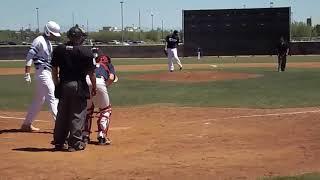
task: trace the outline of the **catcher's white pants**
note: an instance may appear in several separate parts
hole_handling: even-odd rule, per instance
[[[94,103],[95,107],[102,108],[100,109],[108,107],[110,104],[110,102],[107,88],[106,83],[104,79],[105,78],[96,78],[96,82],[97,92],[96,96],[92,97],[88,100],[88,106],[91,106],[92,103]],[[92,86],[91,83],[90,79],[87,76],[86,81],[87,79],[87,83],[90,87]],[[90,90],[91,92],[91,88],[89,88]]]
[[[90,109],[92,105],[93,104],[95,105],[93,106],[100,109],[98,110],[104,109],[110,106],[110,101],[108,92],[105,80],[104,78],[96,78],[96,83],[97,91],[96,96],[90,98],[87,102],[87,109]],[[103,118],[99,119],[98,125],[100,126],[100,129],[98,133],[98,137],[105,137],[105,133],[108,128],[110,121],[111,111],[104,111],[106,112],[100,112],[100,114],[102,113],[102,117]],[[90,87],[90,92],[91,90],[91,82],[88,76],[87,75],[86,81],[87,79],[87,83]]]
[[[32,104],[31,105],[28,110],[28,112],[24,121],[23,124],[28,125],[32,124],[32,123],[35,119],[36,116],[39,112],[45,100],[47,103],[50,111],[52,115],[54,120],[56,120],[58,99],[55,98],[54,94],[55,86],[52,77],[51,71],[47,69],[43,69],[43,67],[38,68],[40,69],[36,69],[35,74],[35,91]]]
[[[174,69],[174,63],[173,61],[175,60],[177,64],[178,64],[181,69],[182,67],[182,65],[180,60],[178,56],[177,49],[178,48],[172,48],[174,49],[169,48],[167,49],[168,57],[168,66],[170,71],[173,71]]]

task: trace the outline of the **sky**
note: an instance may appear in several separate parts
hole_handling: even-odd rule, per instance
[[[0,30],[10,29],[14,30],[30,28],[34,30],[37,28],[37,9],[38,7],[40,30],[42,30],[45,23],[50,20],[56,21],[61,27],[62,31],[66,31],[74,24],[84,25],[86,30],[88,26],[89,31],[96,31],[100,29],[104,26],[115,26],[121,29],[121,7],[120,0],[0,0],[1,4],[0,9]],[[305,22],[308,17],[312,17],[312,24],[320,24],[320,0],[230,0],[123,0],[123,20],[124,26],[138,26],[139,22],[139,9],[140,11],[141,28],[147,30],[152,28],[152,18],[154,28],[161,27],[163,21],[164,29],[182,29],[182,10],[211,9],[220,9],[259,8],[263,8],[270,7],[270,2],[273,2],[273,7],[286,7],[290,6],[292,9],[293,20]]]

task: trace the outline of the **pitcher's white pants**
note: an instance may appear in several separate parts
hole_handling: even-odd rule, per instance
[[[174,63],[173,61],[175,60],[177,64],[178,64],[181,69],[182,67],[182,65],[180,60],[178,56],[177,49],[178,48],[172,48],[174,49],[169,48],[167,49],[168,57],[168,66],[170,71],[173,71],[174,69]]]
[[[28,112],[24,121],[23,124],[28,125],[32,124],[32,123],[35,119],[36,116],[39,112],[45,100],[47,103],[50,111],[55,121],[57,113],[57,108],[58,100],[55,98],[54,93],[55,88],[54,83],[52,79],[52,75],[50,70],[41,68],[35,70],[35,83],[36,87],[35,88],[35,92],[31,106],[29,108]]]

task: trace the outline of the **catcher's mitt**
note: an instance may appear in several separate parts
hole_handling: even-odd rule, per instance
[[[112,85],[113,83],[117,83],[119,79],[118,78],[116,75],[112,74],[110,74],[109,77],[110,78],[106,81],[107,85],[106,83],[107,87],[108,87]]]
[[[167,50],[166,49],[162,50],[164,51],[165,56],[168,56]]]
[[[117,83],[119,79],[118,76],[115,75],[115,77],[113,81],[115,83]]]

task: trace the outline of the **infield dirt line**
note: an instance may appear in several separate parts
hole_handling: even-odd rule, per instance
[[[201,120],[201,122],[206,124],[207,123],[214,121],[221,120],[238,119],[247,118],[262,117],[275,116],[292,115],[304,114],[313,113],[320,113],[320,110],[314,110],[312,111],[303,111],[289,112],[279,113],[261,114],[248,115],[236,116],[227,117],[217,118],[213,118]],[[180,123],[186,124],[199,122],[199,120],[195,120],[193,121],[188,121],[182,122]]]
[[[6,119],[23,120],[26,118],[23,118],[16,117],[4,116],[0,116],[0,121],[4,121]],[[126,130],[132,128],[128,126],[129,127],[111,127],[110,130]],[[51,121],[41,120],[34,120],[37,122],[43,122],[47,123]]]
[[[205,119],[201,120],[202,122],[207,123],[212,121],[221,120],[236,119],[247,118],[262,117],[275,116],[292,115],[304,114],[313,113],[320,113],[320,108],[319,110],[301,111],[286,112],[280,113],[259,114],[248,115],[234,116],[229,117],[215,118]],[[8,119],[23,120],[24,118],[15,117],[5,116],[0,116],[0,121],[4,119]],[[190,121],[180,122],[184,124],[199,122],[199,120],[194,120],[196,121]],[[51,121],[43,120],[34,120],[37,122],[45,122],[47,123]]]
[[[24,120],[25,118],[14,117],[8,116],[0,116],[0,122],[2,118],[3,119],[11,119],[20,120]],[[50,121],[42,120],[34,120],[37,122],[48,122]]]

